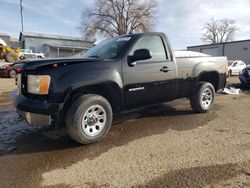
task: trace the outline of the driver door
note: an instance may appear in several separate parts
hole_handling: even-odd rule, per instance
[[[152,58],[145,60],[141,60],[133,62],[133,66],[129,65],[129,62],[124,63],[124,74],[125,94],[126,104],[129,108],[161,102],[165,101],[170,100],[176,97],[177,82],[176,77],[176,69],[175,64],[170,58],[168,53],[167,55],[167,46],[165,46],[161,37],[161,36],[152,35],[141,37],[135,44],[131,51],[130,51],[129,55],[133,55],[134,51],[140,49],[148,49],[151,53]]]

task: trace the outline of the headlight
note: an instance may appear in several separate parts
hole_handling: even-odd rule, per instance
[[[49,90],[50,83],[51,77],[47,75],[28,75],[27,88],[28,93],[35,94],[44,95],[48,94]]]

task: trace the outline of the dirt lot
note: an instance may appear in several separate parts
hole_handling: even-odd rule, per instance
[[[249,120],[250,92],[246,90],[239,95],[218,95],[214,107],[210,112],[203,114],[194,114],[187,100],[182,100],[150,107],[116,117],[113,125],[108,135],[100,142],[86,146],[79,145],[73,141],[63,131],[54,131],[44,128],[27,127],[25,123],[15,112],[10,102],[9,96],[14,87],[14,81],[10,79],[0,79],[0,173],[1,179],[0,187],[94,187],[250,187],[250,125]],[[237,77],[229,79],[231,83],[239,86]]]

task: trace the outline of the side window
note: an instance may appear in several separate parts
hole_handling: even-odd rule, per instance
[[[35,47],[30,47],[30,50],[27,52],[30,53],[35,52]]]
[[[138,40],[137,42],[132,49],[130,53],[130,55],[133,55],[134,51],[140,49],[148,49],[151,53],[152,57],[149,61],[165,61],[167,58],[164,45],[162,40],[160,36],[145,36]],[[147,61],[149,60],[145,60]]]

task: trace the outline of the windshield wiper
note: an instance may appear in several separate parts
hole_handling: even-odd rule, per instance
[[[108,60],[112,58],[107,58],[101,57],[97,55],[89,55],[91,56],[87,56],[87,58],[92,58],[101,59]]]
[[[97,55],[92,55],[90,56],[87,57],[94,58],[101,58]]]

